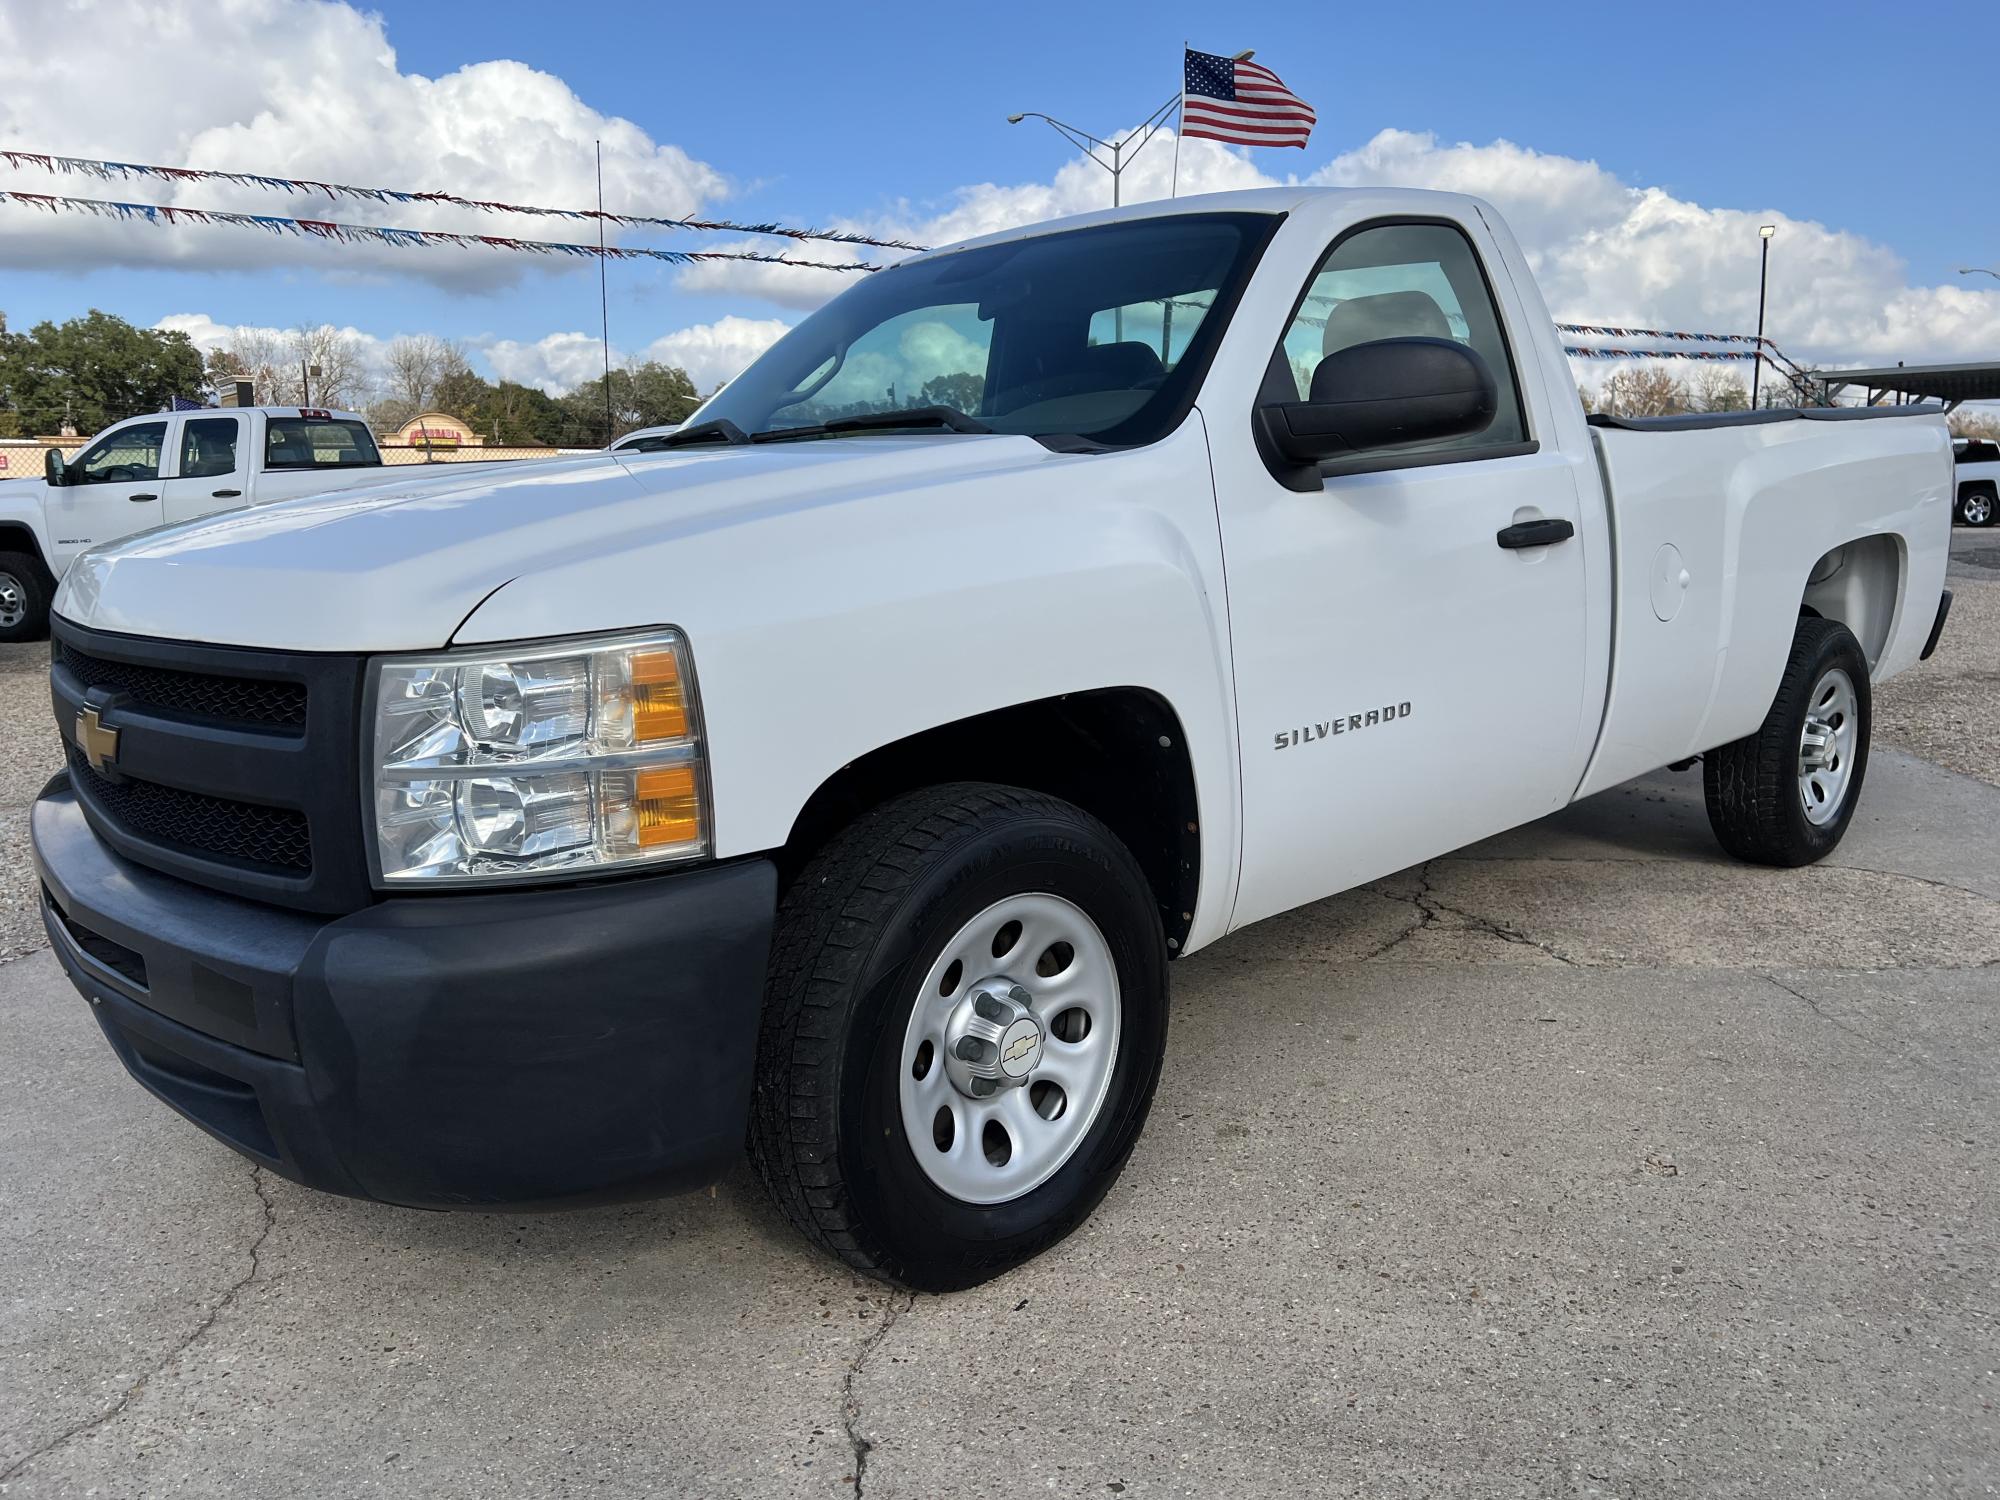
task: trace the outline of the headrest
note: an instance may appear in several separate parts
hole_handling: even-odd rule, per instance
[[[1429,294],[1413,289],[1348,298],[1335,305],[1327,319],[1323,334],[1322,355],[1328,355],[1359,344],[1396,337],[1453,337],[1449,321],[1438,303]]]

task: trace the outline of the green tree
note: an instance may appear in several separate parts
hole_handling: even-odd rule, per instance
[[[983,396],[985,380],[983,375],[965,372],[935,376],[925,383],[920,392],[920,404],[945,406],[969,415],[978,413]]]
[[[203,359],[185,333],[139,328],[114,315],[95,310],[61,324],[42,322],[23,334],[0,333],[0,403],[25,433],[56,433],[66,417],[86,434],[121,418],[163,409],[174,396],[197,396],[205,387]]]
[[[610,431],[606,430],[605,377],[589,379],[559,399],[565,418],[562,442],[569,446],[599,445],[638,428],[684,421],[701,402],[692,380],[684,369],[650,361],[635,367],[622,367],[610,371]]]
[[[468,417],[490,439],[506,445],[557,444],[562,442],[569,421],[562,404],[539,388],[503,380],[489,387]]]

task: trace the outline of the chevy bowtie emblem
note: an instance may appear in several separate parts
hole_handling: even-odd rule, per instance
[[[103,724],[96,706],[85,706],[76,717],[75,740],[90,767],[101,774],[111,769],[117,758],[120,734],[118,729]]]

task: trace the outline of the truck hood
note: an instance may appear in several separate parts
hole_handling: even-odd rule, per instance
[[[1031,439],[1004,435],[867,436],[530,463],[439,473],[235,512],[143,534],[81,557],[69,570],[54,605],[58,615],[85,627],[141,636],[303,651],[385,651],[440,648],[487,595],[516,579],[688,535],[807,508],[856,503],[875,495],[943,485],[1027,468],[1058,457]],[[765,532],[780,547],[785,527]]]

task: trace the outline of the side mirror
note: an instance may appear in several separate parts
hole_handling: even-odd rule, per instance
[[[1479,432],[1492,423],[1498,407],[1497,382],[1479,354],[1450,339],[1407,337],[1374,341],[1339,350],[1320,361],[1314,372],[1308,401],[1271,403],[1255,409],[1259,444],[1281,465],[1304,467],[1390,445],[1437,440]]]
[[[45,450],[44,461],[45,478],[48,485],[53,488],[65,487],[70,481],[64,454],[59,448],[51,447]]]

